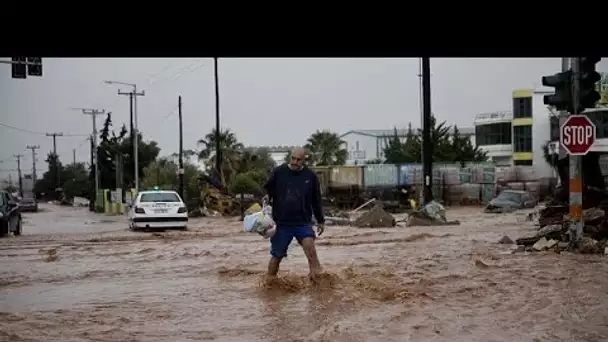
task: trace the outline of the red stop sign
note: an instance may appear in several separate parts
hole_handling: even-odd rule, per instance
[[[572,115],[568,117],[560,128],[560,143],[569,155],[583,155],[587,154],[594,143],[596,139],[596,125],[585,115]]]

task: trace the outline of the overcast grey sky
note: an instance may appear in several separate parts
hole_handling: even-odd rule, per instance
[[[0,101],[3,105],[0,123],[40,133],[34,134],[1,127],[0,170],[17,168],[12,155],[18,153],[25,154],[24,171],[29,172],[32,158],[26,144],[40,144],[39,169],[46,171],[45,156],[52,148],[52,138],[44,136],[44,132],[86,135],[92,131],[91,118],[69,107],[89,107],[102,108],[113,113],[113,120],[118,129],[123,122],[128,122],[128,97],[116,95],[118,90],[129,91],[128,87],[104,84],[102,80],[113,80],[135,83],[147,94],[139,99],[139,127],[145,139],[156,140],[162,149],[161,156],[170,154],[178,150],[177,97],[183,97],[184,148],[196,148],[196,142],[214,127],[215,114],[213,72],[213,59],[58,59],[44,58],[42,78],[30,77],[25,80],[11,79],[9,65],[0,65]],[[405,127],[410,120],[414,126],[420,126],[418,59],[219,59],[221,128],[230,128],[245,145],[284,145],[303,144],[308,136],[317,129],[327,129],[340,133],[353,129],[389,129],[394,126]],[[432,110],[440,120],[471,127],[476,113],[510,109],[512,89],[539,86],[541,76],[559,71],[559,59],[529,59],[432,59]],[[88,161],[88,146],[84,136],[66,137],[57,138],[57,149],[64,164],[72,161],[72,149],[77,148],[77,161]],[[98,119],[98,128],[103,124],[103,118]]]

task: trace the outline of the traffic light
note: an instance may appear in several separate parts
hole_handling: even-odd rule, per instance
[[[27,72],[29,76],[42,76],[42,58],[40,57],[28,57],[27,60],[28,63],[27,68]],[[28,64],[30,63],[36,63],[34,64]]]
[[[599,57],[582,57],[579,59],[580,87],[579,94],[581,110],[588,108],[594,108],[601,97],[599,93],[596,89],[596,85],[601,79],[601,75],[596,70],[596,64],[602,59]]]
[[[566,110],[570,112],[573,112],[572,89],[572,70],[567,71],[548,76],[542,77],[542,84],[543,86],[555,88],[555,94],[544,96],[544,105],[552,106],[559,110]]]
[[[12,78],[22,79],[26,79],[27,78],[27,74],[26,70],[27,70],[25,62],[27,61],[26,57],[13,57],[11,66],[12,68]]]

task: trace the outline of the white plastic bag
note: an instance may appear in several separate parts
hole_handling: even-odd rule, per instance
[[[268,205],[264,205],[261,211],[245,216],[243,222],[245,232],[253,232],[257,233],[266,237],[268,231],[274,227],[274,222],[272,219],[272,208]]]

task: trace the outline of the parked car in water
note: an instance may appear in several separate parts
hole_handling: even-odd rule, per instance
[[[37,212],[38,210],[38,203],[36,199],[33,195],[24,195],[19,202],[19,207],[21,212]]]
[[[7,235],[10,231],[15,235],[21,235],[22,231],[22,221],[20,209],[16,200],[9,192],[0,189],[0,237]]]
[[[505,189],[496,197],[489,202],[484,211],[487,213],[495,213],[510,212],[519,209],[528,208],[532,208],[536,206],[538,202],[528,191]]]
[[[155,189],[150,191],[140,191],[133,202],[128,214],[129,225],[131,230],[146,229],[161,229],[172,228],[187,229],[188,217],[187,207],[177,192],[169,190],[158,190],[155,186]]]

